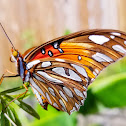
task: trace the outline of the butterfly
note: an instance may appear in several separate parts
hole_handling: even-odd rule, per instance
[[[17,65],[17,71],[23,82],[23,85],[26,86],[26,84],[31,87],[38,101],[42,107],[47,110],[48,103],[55,108],[59,110],[64,111],[70,114],[75,111],[79,110],[80,106],[82,106],[87,96],[87,89],[88,87],[105,67],[121,58],[125,56],[126,50],[126,33],[116,30],[95,29],[93,30],[81,31],[64,36],[54,39],[43,44],[39,46],[31,48],[22,54],[16,49],[15,49],[14,45],[10,42],[12,46],[12,55],[11,57]]]

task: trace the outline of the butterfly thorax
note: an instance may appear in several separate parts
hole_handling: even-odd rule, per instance
[[[27,69],[26,71],[26,64],[23,60],[23,58],[21,54],[16,50],[12,50],[12,57],[14,61],[15,62],[17,67],[17,71],[21,78],[22,78],[23,82],[25,81],[29,81],[30,73],[29,73]]]
[[[24,61],[23,60],[23,59],[20,55],[17,59],[17,71],[24,82],[25,78],[25,71],[26,67],[24,66],[26,66]]]

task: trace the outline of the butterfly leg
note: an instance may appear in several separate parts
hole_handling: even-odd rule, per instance
[[[25,95],[26,94],[28,90],[28,86],[24,84],[23,86],[25,87],[26,91],[21,94],[8,103],[5,108],[6,108],[14,101],[23,95]]]
[[[4,78],[9,77],[18,77],[20,75],[15,73],[14,73],[8,70],[6,70],[0,79],[0,86],[1,84],[2,83]],[[5,76],[5,75],[7,72],[11,74],[13,75],[11,76]]]

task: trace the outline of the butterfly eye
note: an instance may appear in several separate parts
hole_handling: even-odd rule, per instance
[[[15,58],[16,57],[18,56],[18,51],[13,51],[12,54]]]

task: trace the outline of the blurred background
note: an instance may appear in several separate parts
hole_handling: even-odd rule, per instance
[[[8,35],[15,46],[22,54],[28,49],[34,46],[38,46],[47,41],[71,32],[76,32],[82,30],[98,28],[103,29],[117,29],[126,32],[126,0],[35,0],[10,0],[12,1],[4,0],[0,0],[0,21],[4,27]],[[67,113],[59,112],[50,106],[48,111],[43,110],[36,100],[31,91],[31,96],[24,100],[26,102],[34,108],[39,114],[41,118],[40,121],[34,118],[22,110],[17,107],[15,107],[20,120],[21,120],[22,125],[29,126],[54,126],[65,126],[63,125],[70,126],[125,126],[126,124],[126,108],[125,110],[126,102],[126,58],[115,63],[111,65],[105,70],[101,74],[89,88],[88,93],[88,97],[85,103],[85,106],[81,108],[79,112],[75,112],[70,117]],[[8,41],[1,28],[0,29],[0,76],[7,69],[13,72],[16,72],[15,65],[16,64],[10,63],[9,58],[11,54],[11,46]],[[5,79],[4,83],[1,85],[0,90],[3,90],[22,85],[20,78],[13,79]]]

